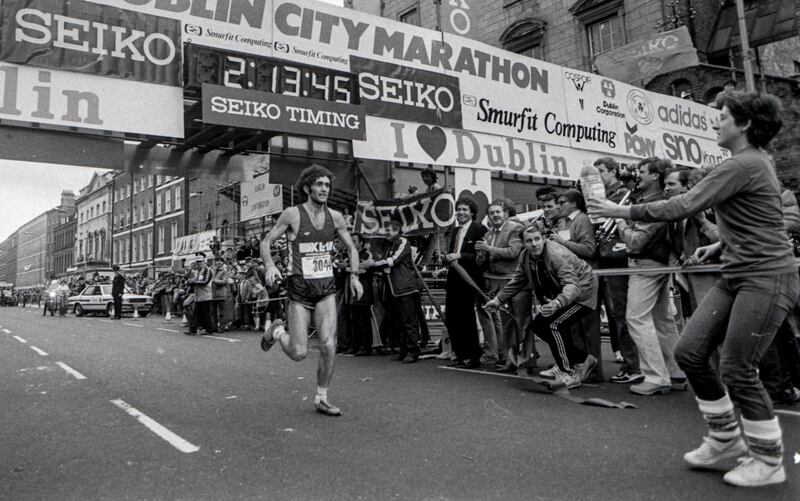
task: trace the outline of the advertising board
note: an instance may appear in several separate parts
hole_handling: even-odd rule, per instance
[[[256,179],[252,181],[241,183],[240,221],[245,221],[278,213],[283,210],[283,197],[282,186],[279,184],[273,184]]]
[[[6,123],[18,123],[22,125],[33,123],[40,125],[125,133],[143,134],[166,137],[184,137],[182,88],[121,79],[111,79],[99,76],[6,63],[0,63],[0,89],[2,93],[2,104],[0,108],[0,118]]]

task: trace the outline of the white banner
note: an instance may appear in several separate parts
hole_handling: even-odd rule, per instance
[[[426,164],[432,163],[514,174],[577,180],[583,166],[594,162],[601,155],[596,152],[514,138],[435,126],[431,127],[415,123],[372,117],[367,117],[368,141],[353,141],[354,157]],[[609,155],[624,160],[620,155]],[[381,141],[368,139],[378,137]]]
[[[177,238],[175,246],[173,249],[173,257],[182,258],[192,256],[197,252],[202,252],[206,253],[206,258],[210,258],[210,244],[216,234],[215,229]]]
[[[241,183],[241,221],[245,221],[278,213],[283,210],[283,199],[282,186],[279,184],[271,184],[264,180],[257,179],[250,182],[245,182]]]
[[[215,2],[182,0],[86,0],[91,2],[155,15],[181,21],[183,41],[218,48],[265,56],[272,56],[272,0],[219,0]]]
[[[114,79],[80,73],[37,68],[0,62],[0,89],[2,93],[2,106],[0,110],[0,119],[10,122],[33,123],[82,129],[98,130],[170,137],[184,137],[183,112],[183,88],[121,79]],[[38,89],[34,93],[28,89]]]

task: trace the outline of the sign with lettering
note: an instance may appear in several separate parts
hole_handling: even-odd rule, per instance
[[[350,63],[351,71],[358,75],[361,101],[368,115],[406,120],[457,128],[462,128],[461,111],[461,98],[458,79],[444,74],[351,56]]]
[[[449,189],[445,188],[431,192],[401,199],[370,201],[359,201],[357,205],[354,226],[354,232],[363,234],[367,238],[382,237],[386,235],[386,226],[393,218],[401,220],[403,225],[403,234],[408,237],[445,232],[455,223],[455,212],[453,192]]]
[[[244,221],[262,217],[278,213],[283,210],[283,193],[281,184],[272,184],[255,178],[253,181],[241,183],[240,221]]]
[[[472,38],[475,32],[475,21],[477,13],[474,8],[478,5],[477,0],[442,0],[440,3],[440,20],[442,31],[446,33],[450,33],[468,38]]]
[[[691,36],[687,26],[682,26],[676,29],[656,34],[621,47],[602,53],[595,58],[594,63],[600,74],[612,78],[625,82],[630,83],[649,79],[657,75],[699,64],[697,52],[693,45]]]
[[[0,60],[16,63],[152,83],[181,86],[181,48],[180,23],[175,20],[96,4],[79,0],[58,1],[50,0],[6,0],[0,7],[0,17],[2,21],[2,39],[0,43]]]
[[[371,158],[394,161],[427,164],[432,163],[529,176],[537,176],[576,180],[582,166],[598,158],[598,152],[503,136],[499,136],[464,130],[445,128],[367,116],[367,129],[371,135],[381,137],[383,141],[353,141],[354,156],[361,158]]]
[[[365,135],[363,106],[357,105],[350,105],[307,98],[289,96],[264,92],[204,84],[202,88],[203,118],[204,123],[246,128],[260,130],[266,130],[337,139],[364,139]]]
[[[201,0],[86,0],[95,3],[123,9],[132,10],[178,21],[184,42],[260,55],[271,56],[273,43],[271,12],[271,0],[219,0],[215,1]]]
[[[211,258],[210,249],[210,244],[216,235],[216,230],[210,230],[177,238],[173,250],[173,256],[184,258],[192,256],[197,252],[203,252],[207,254],[207,258]]]
[[[162,137],[179,138],[184,136],[182,88],[121,79],[112,80],[101,76],[0,63],[0,88],[2,99],[0,106],[0,118],[5,124],[26,125],[32,123],[49,128],[64,128],[152,135]]]

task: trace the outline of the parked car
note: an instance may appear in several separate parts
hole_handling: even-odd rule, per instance
[[[99,285],[88,285],[80,294],[68,297],[68,307],[70,311],[74,312],[76,316],[81,316],[87,313],[101,313],[111,317],[114,313],[113,297],[111,296],[112,284],[101,284]],[[151,311],[153,304],[153,300],[151,296],[134,294],[126,288],[122,298],[122,313],[132,313],[137,309],[139,316],[145,317]]]

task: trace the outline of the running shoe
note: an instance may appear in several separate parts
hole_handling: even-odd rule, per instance
[[[315,407],[318,412],[325,415],[337,417],[342,415],[341,410],[337,407],[331,405],[325,400],[320,400],[317,402],[315,402]]]
[[[786,481],[786,475],[785,470],[782,464],[772,465],[754,457],[740,457],[738,460],[740,464],[735,468],[724,475],[723,480],[727,483],[738,486],[745,487],[756,487],[774,484],[782,483]]]
[[[683,458],[685,462],[694,467],[702,468],[711,466],[721,461],[739,457],[748,453],[748,447],[741,437],[732,440],[728,443],[722,443],[709,437],[703,437],[703,443],[697,448],[684,454]]]
[[[539,377],[547,379],[555,379],[557,375],[561,372],[558,365],[553,365],[550,369],[544,370],[539,372]]]
[[[555,377],[555,381],[564,385],[568,389],[572,389],[581,386],[581,381],[579,373],[570,373],[564,372],[559,370]]]
[[[635,384],[644,381],[644,376],[640,373],[633,373],[625,371],[622,371],[616,375],[609,378],[610,383],[625,384]]]
[[[278,328],[284,328],[284,324],[282,320],[278,319],[273,322],[272,323],[261,339],[261,349],[266,352],[270,350],[273,345],[277,342],[273,336],[274,331]]]

